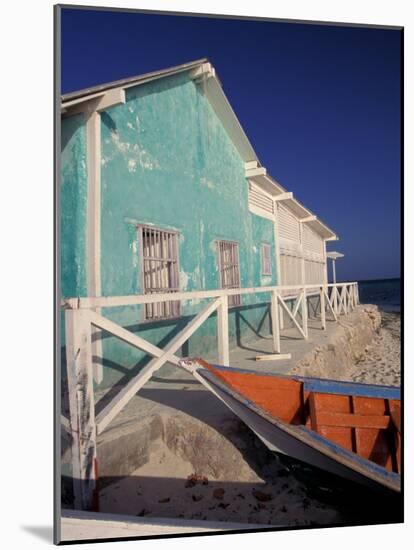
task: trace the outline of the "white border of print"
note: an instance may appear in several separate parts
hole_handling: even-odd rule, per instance
[[[52,292],[53,284],[53,199],[52,192],[53,170],[53,0],[39,0],[3,4],[2,13],[3,28],[0,36],[2,56],[2,197],[1,201],[2,247],[2,366],[3,372],[1,405],[2,409],[2,543],[5,548],[24,548],[51,543],[52,515],[53,410],[52,406],[53,322]],[[244,1],[210,0],[84,1],[70,0],[70,4],[208,13],[400,26],[405,26],[405,127],[413,127],[414,67],[414,19],[410,12],[410,3],[403,0],[386,1],[350,0],[344,1],[292,0],[274,3],[267,0]],[[243,548],[259,542],[264,549],[275,545],[292,547],[347,550],[355,543],[360,547],[374,544],[376,548],[407,547],[406,540],[414,538],[412,512],[407,497],[413,486],[413,468],[408,467],[413,458],[412,422],[406,421],[406,525],[343,528],[235,535],[231,537],[197,538],[199,550],[210,548],[212,544],[219,549],[234,545]],[[193,547],[195,539],[179,539],[139,541],[140,548],[162,548],[167,544],[172,550]],[[414,387],[412,369],[407,367],[414,363],[413,349],[406,346],[405,395]],[[413,235],[413,220],[408,218],[408,207],[413,204],[413,185],[405,189],[406,241]],[[405,281],[414,281],[413,247],[407,247]],[[414,182],[412,155],[406,154],[405,182]],[[413,285],[406,285],[406,312],[413,309]],[[406,419],[414,418],[414,399],[406,399]],[[406,335],[414,333],[413,322],[406,318]],[[414,150],[413,140],[406,135],[406,152]],[[119,542],[110,547],[123,548],[127,543]]]

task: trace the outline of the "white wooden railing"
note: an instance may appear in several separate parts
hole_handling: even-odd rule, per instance
[[[212,314],[217,310],[218,362],[229,367],[228,297],[232,295],[257,294],[270,293],[270,303],[273,351],[277,354],[281,354],[281,339],[280,334],[283,329],[283,311],[303,338],[308,339],[308,297],[317,296],[321,327],[325,329],[328,314],[336,321],[341,314],[348,314],[359,302],[357,282],[319,285],[259,287],[127,296],[70,298],[62,301],[62,306],[65,310],[66,353],[70,419],[70,430],[72,437],[72,456],[75,508],[91,509],[96,495],[97,467],[96,438],[156,371],[167,362],[178,365],[180,358],[175,354],[181,347]],[[138,374],[129,381],[103,410],[96,416],[94,403],[91,337],[94,326],[149,354],[153,358]],[[96,309],[171,301],[196,299],[211,299],[167,345],[162,349],[98,313]]]

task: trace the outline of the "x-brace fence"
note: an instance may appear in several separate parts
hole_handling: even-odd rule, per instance
[[[217,313],[218,363],[229,367],[228,298],[233,295],[270,293],[270,303],[273,351],[277,354],[282,350],[280,332],[283,327],[283,311],[303,338],[308,339],[308,296],[317,296],[320,314],[321,328],[326,329],[326,314],[330,312],[335,322],[339,315],[349,313],[359,302],[357,282],[325,285],[283,286],[229,289],[130,296],[73,298],[62,301],[65,309],[66,353],[70,419],[69,427],[71,438],[73,487],[75,509],[97,509],[97,449],[96,438],[158,369],[168,362],[178,366],[180,358],[175,354],[194,333],[213,313]],[[211,299],[167,345],[162,349],[96,312],[97,308],[127,306],[175,300],[190,300],[195,299]],[[145,352],[152,357],[151,361],[123,387],[115,397],[96,416],[93,387],[92,348],[92,330],[94,326]]]

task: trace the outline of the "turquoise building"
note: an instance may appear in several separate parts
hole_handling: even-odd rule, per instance
[[[60,248],[61,298],[115,296],[261,286],[315,284],[326,282],[326,241],[337,238],[332,231],[266,172],[229,104],[212,66],[206,58],[193,62],[62,96],[60,214]],[[203,298],[166,303],[102,309],[101,314],[162,348],[207,303]],[[148,356],[104,332],[95,332],[93,344],[95,381],[102,389],[125,381],[148,362]],[[229,298],[229,330],[231,347],[270,332],[269,296],[265,294],[248,294]],[[182,348],[181,355],[215,358],[217,346],[216,317],[212,315]],[[65,345],[63,325],[62,350]]]

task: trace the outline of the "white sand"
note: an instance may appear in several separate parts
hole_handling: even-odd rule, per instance
[[[365,353],[351,370],[347,374],[350,380],[358,382],[400,386],[401,371],[400,364],[400,341],[401,317],[399,313],[390,313],[381,311],[382,320],[380,329],[378,335],[369,346],[365,347]]]
[[[135,471],[132,475],[106,487],[100,491],[100,511],[118,514],[127,514],[145,517],[177,518],[262,524],[267,525],[323,525],[340,522],[340,517],[336,509],[306,496],[305,488],[275,462],[263,469],[263,479],[257,476],[255,482],[242,482],[237,480],[238,472],[234,471],[234,479],[228,481],[209,479],[207,484],[198,483],[192,487],[186,487],[186,478],[194,472],[190,463],[178,458],[160,441],[155,451],[151,454],[149,462]]]

